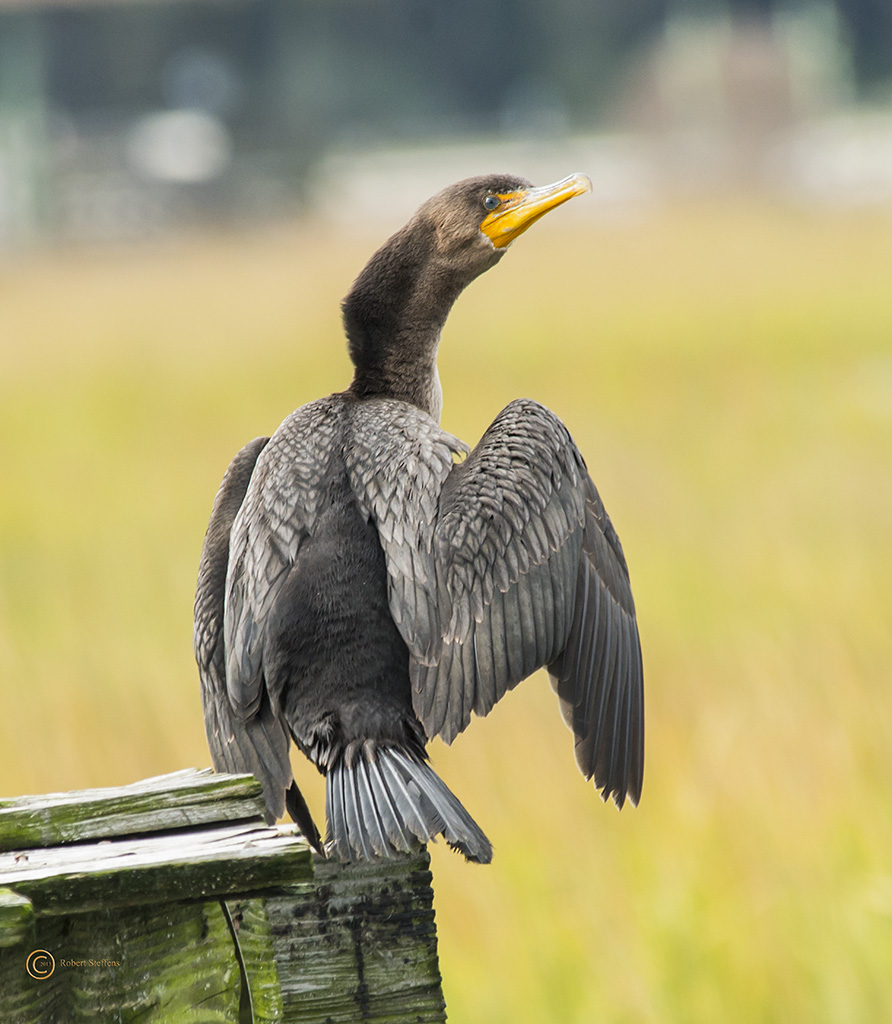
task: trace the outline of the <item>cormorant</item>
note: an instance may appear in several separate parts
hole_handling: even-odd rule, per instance
[[[262,783],[269,821],[288,810],[312,844],[321,850],[321,838],[294,780],[288,752],[290,738],[326,777],[327,852],[345,860],[390,856],[419,847],[439,834],[472,861],[490,862],[492,846],[474,820],[428,764],[425,742],[438,734],[448,743],[520,681],[546,665],[567,724],[574,730],[577,766],[617,806],[640,799],[643,769],[643,693],[641,651],[627,568],[620,543],[580,453],[560,419],[534,400],[513,400],[496,418],[473,450],[440,427],[441,393],[436,361],[441,329],[455,300],[471,281],[499,261],[512,241],[544,213],[592,187],[587,177],[578,174],[541,189],[515,176],[497,175],[465,179],[434,196],[374,254],[341,306],[355,375],[347,390],[299,407],[272,435],[251,441],[231,462],[216,497],[199,566],[194,635],[208,740],[216,770],[253,773]]]

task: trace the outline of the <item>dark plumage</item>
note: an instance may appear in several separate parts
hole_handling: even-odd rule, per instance
[[[438,426],[442,398],[435,364],[440,331],[455,299],[472,280],[499,260],[515,237],[544,213],[591,186],[582,175],[536,190],[521,178],[494,176],[464,180],[433,197],[371,258],[342,305],[355,376],[348,390],[308,404],[288,417],[271,438],[256,438],[235,457],[217,495],[202,554],[195,608],[195,644],[209,745],[217,770],[253,772],[262,782],[270,820],[288,810],[317,849],[321,837],[294,782],[288,756],[289,737],[326,776],[327,849],[342,859],[388,856],[414,848],[439,834],[473,861],[491,860],[490,841],[427,763],[426,739],[439,734],[448,742],[526,676],[546,665],[575,741],[577,765],[617,806],[640,797],[643,769],[643,692],[640,648],[628,573],[619,541],[572,437],[553,413],[529,399],[514,401],[501,411],[473,451]]]

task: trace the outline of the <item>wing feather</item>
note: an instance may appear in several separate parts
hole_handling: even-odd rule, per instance
[[[562,423],[544,407],[525,399],[512,403],[501,412],[468,458],[455,466],[451,457],[464,447],[421,411],[397,402],[376,399],[354,416],[354,444],[348,448],[352,487],[376,523],[388,569],[391,611],[409,650],[415,710],[427,732],[449,742],[468,725],[472,711],[483,716],[511,688],[541,666],[549,666],[565,718],[574,730],[579,768],[618,803],[639,798],[643,768],[643,698],[640,647],[626,563],[618,539],[579,452]]]
[[[226,658],[226,684],[231,703],[246,720],[255,714],[266,692],[276,706],[280,695],[267,689],[263,663],[265,630],[273,609],[301,548],[326,504],[329,466],[342,427],[343,411],[342,404],[329,397],[296,409],[279,427],[257,461],[251,484],[231,528],[229,565],[226,577],[224,631]]]
[[[263,665],[265,626],[287,574],[325,496],[319,478],[324,472],[325,458],[306,458],[308,448],[317,456],[331,441],[337,404],[327,399],[296,410],[270,438],[258,438],[240,451],[227,471],[215,502],[201,560],[195,608],[195,651],[201,677],[206,727],[214,765],[219,770],[252,772],[262,783],[270,819],[284,814],[287,792],[294,782],[288,755],[289,733],[279,713],[279,694],[269,687]],[[315,833],[310,817],[301,826]]]
[[[195,603],[194,630],[194,649],[199,670],[206,733],[215,770],[234,773],[247,772],[254,774],[263,784],[269,820],[282,816],[285,806],[284,794],[292,779],[288,755],[288,736],[268,701],[258,700],[252,716],[247,719],[236,711],[230,700],[226,684],[226,658],[223,632],[225,583],[230,556],[230,536],[233,523],[243,502],[258,459],[270,439],[262,436],[249,443],[235,457],[226,472],[215,500],[201,556]]]

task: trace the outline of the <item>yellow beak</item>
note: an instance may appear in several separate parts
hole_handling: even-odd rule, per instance
[[[592,191],[591,181],[586,174],[576,173],[551,185],[498,195],[501,204],[483,220],[480,229],[490,240],[495,248],[502,248],[507,246],[544,214],[576,196]]]

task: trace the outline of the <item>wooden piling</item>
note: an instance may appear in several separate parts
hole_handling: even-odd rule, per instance
[[[366,1022],[421,1024],[446,1021],[437,955],[428,854],[344,866],[315,856],[291,826],[266,826],[260,786],[252,776],[229,776],[189,770],[124,787],[0,800],[0,998],[9,1024],[116,1021],[149,1024],[165,1021],[320,1024]]]

